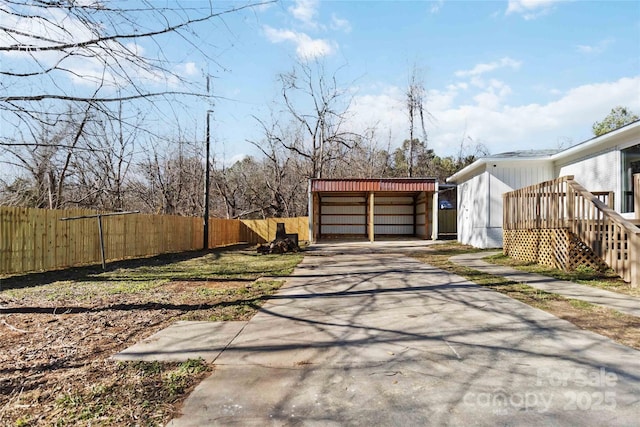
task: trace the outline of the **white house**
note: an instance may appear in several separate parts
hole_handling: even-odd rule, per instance
[[[591,139],[564,150],[535,150],[504,153],[479,159],[450,177],[446,181],[458,185],[458,241],[482,248],[502,247],[502,195],[506,192],[563,176],[573,175],[575,180],[590,191],[614,191],[614,209],[626,218],[633,218],[633,173],[640,173],[640,121],[636,121],[619,129]]]

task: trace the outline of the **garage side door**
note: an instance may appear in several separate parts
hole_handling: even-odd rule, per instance
[[[322,197],[321,206],[320,231],[322,238],[336,238],[354,236],[362,237],[366,235],[366,198],[363,196],[336,196],[334,197]]]

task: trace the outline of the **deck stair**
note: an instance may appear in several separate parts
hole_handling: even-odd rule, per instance
[[[625,219],[613,209],[613,192],[603,192],[591,193],[574,180],[574,176],[567,176],[522,188],[505,194],[503,209],[503,250],[505,254],[519,259],[538,263],[566,270],[572,270],[584,266],[599,270],[610,268],[636,288],[640,283],[640,229],[637,225],[638,221]],[[640,185],[636,184],[634,197],[638,205]],[[636,183],[640,182],[640,175],[635,175]],[[636,205],[636,216],[640,211]]]

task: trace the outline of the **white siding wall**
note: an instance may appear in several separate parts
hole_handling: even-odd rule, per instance
[[[323,215],[322,222],[323,225],[338,224],[350,223],[351,224],[359,224],[366,225],[366,219],[364,213],[361,215],[351,215],[347,214],[335,215],[329,216],[331,215]]]
[[[412,235],[413,231],[413,225],[386,225],[374,224],[374,232],[377,236],[378,234],[382,235]]]
[[[554,179],[553,169],[549,161],[532,161],[530,162],[504,162],[496,163],[496,168],[491,165],[488,168],[495,177],[504,183],[509,187],[509,191],[531,185],[548,180]]]
[[[485,232],[487,221],[488,177],[488,172],[484,172],[468,180],[458,186],[458,240],[462,243],[484,248]]]
[[[616,211],[621,211],[620,182],[620,170],[621,164],[620,151],[612,149],[611,151],[600,153],[592,157],[579,160],[571,164],[557,165],[557,177],[573,175],[575,180],[589,191],[616,191],[615,204]]]
[[[502,246],[502,238],[503,204],[502,195],[507,192],[553,178],[553,167],[547,162],[514,162],[496,161],[495,164],[488,163],[485,171],[458,186],[458,240],[462,243],[482,248],[493,248]]]
[[[413,204],[413,197],[409,196],[396,196],[392,197],[386,196],[375,196],[375,204]]]

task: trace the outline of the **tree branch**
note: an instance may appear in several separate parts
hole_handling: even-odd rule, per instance
[[[189,19],[174,25],[169,25],[162,29],[143,33],[125,34],[116,34],[108,36],[103,36],[79,42],[69,43],[60,43],[48,46],[39,46],[22,44],[7,46],[0,46],[0,51],[34,51],[38,52],[49,51],[58,51],[68,49],[73,49],[82,48],[98,44],[104,42],[120,40],[145,38],[173,32],[196,23],[203,22],[222,15],[272,3],[277,0],[271,0],[258,3],[254,3],[228,9],[222,12],[212,13],[200,18]],[[4,27],[0,27],[1,30],[32,38],[52,42],[56,41],[50,39]]]

